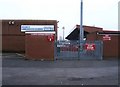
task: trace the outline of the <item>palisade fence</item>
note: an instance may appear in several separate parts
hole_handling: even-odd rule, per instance
[[[81,42],[77,41],[58,41],[56,42],[55,43],[55,60],[67,60],[65,59],[69,60],[72,59],[72,60],[76,59],[80,60],[84,60],[84,59],[86,60],[91,59],[102,60],[103,52],[103,42],[101,41],[85,41]],[[81,48],[79,44],[82,44],[82,46]]]

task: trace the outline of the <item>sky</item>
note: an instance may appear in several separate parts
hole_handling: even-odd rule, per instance
[[[80,24],[80,1],[82,0],[0,0],[0,19],[29,19],[46,20],[55,20],[59,21],[58,24],[58,39],[61,35],[62,38],[63,32],[62,27],[65,27],[65,37],[71,32],[76,24]],[[118,30],[118,3],[120,0],[83,0],[83,25],[100,27],[104,29],[105,30]]]

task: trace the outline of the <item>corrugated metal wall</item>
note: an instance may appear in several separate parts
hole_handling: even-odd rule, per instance
[[[20,26],[21,22],[15,21],[14,22],[14,24],[9,23],[12,22],[13,22],[13,20],[3,20],[2,23],[2,27],[3,25],[2,30],[2,51],[5,52],[3,51],[10,52],[24,52],[25,50],[25,33],[21,32]]]
[[[98,39],[103,40],[103,56],[106,58],[118,58],[120,56],[119,52],[119,48],[117,47],[119,47],[119,43],[120,35],[109,35],[111,38],[111,40],[105,40],[104,42],[103,37],[103,35],[98,35]]]
[[[103,37],[105,35],[97,35],[96,31],[95,33],[92,34],[92,33],[87,36],[87,40],[102,40],[103,42],[103,57],[106,58],[116,58],[120,57],[119,50],[119,43],[120,35],[109,35],[111,38],[111,40],[105,40],[104,42]]]
[[[56,41],[49,41],[47,40],[47,36],[45,35],[35,35],[27,34],[26,37],[26,43],[25,41],[26,45],[25,43],[26,47],[25,45],[26,49],[25,47],[26,51],[25,49],[26,57],[27,59],[40,60],[42,59],[47,60],[54,60],[54,42]]]

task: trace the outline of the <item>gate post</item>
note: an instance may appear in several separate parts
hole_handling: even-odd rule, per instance
[[[103,60],[103,41],[100,41],[101,47],[101,60]]]

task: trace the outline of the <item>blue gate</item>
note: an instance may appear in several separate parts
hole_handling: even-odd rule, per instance
[[[55,59],[58,60],[67,60],[65,59],[69,60],[72,59],[72,60],[76,59],[80,60],[93,59],[102,60],[103,50],[103,42],[101,41],[84,41],[79,43],[79,41],[57,41],[55,45]],[[82,44],[82,46],[81,48],[79,44]]]

